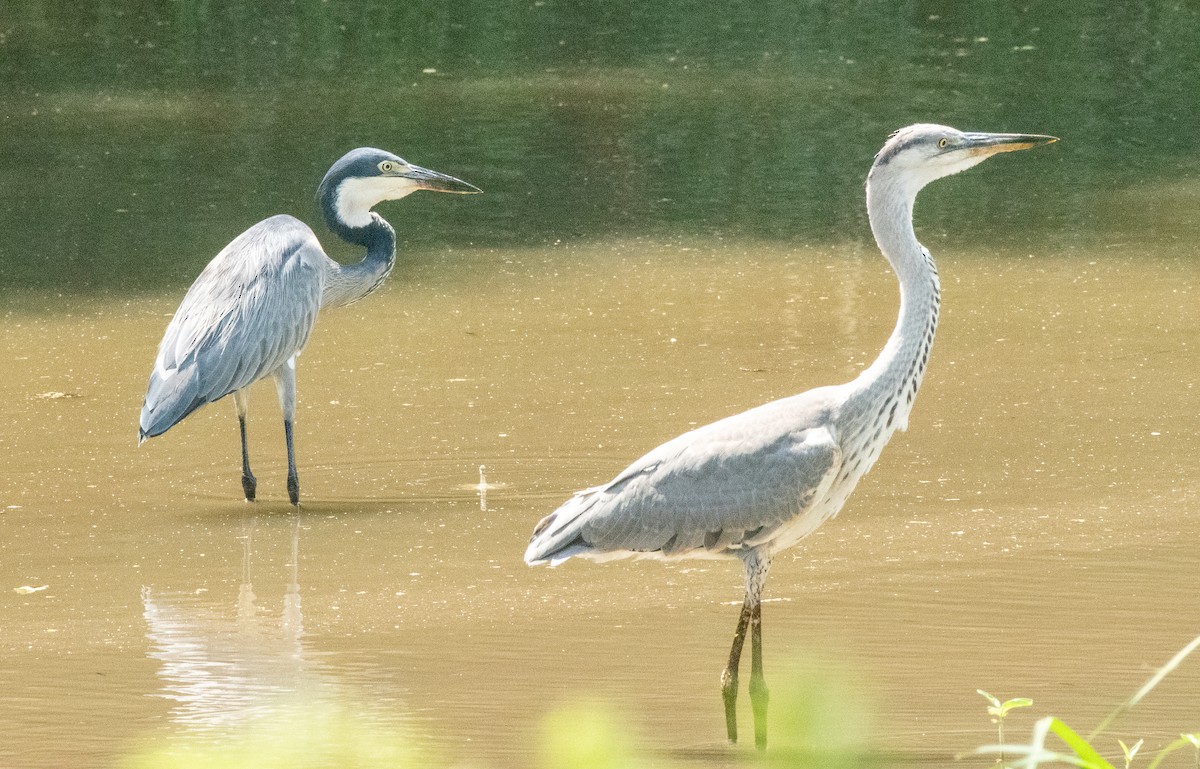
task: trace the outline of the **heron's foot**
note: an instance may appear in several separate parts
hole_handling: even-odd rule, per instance
[[[244,473],[241,479],[246,501],[255,502],[257,481],[254,475],[249,473]]]
[[[728,739],[730,743],[737,743],[736,703],[738,692],[738,676],[736,671],[728,668],[722,671],[721,680],[722,697],[724,702]]]
[[[755,744],[757,749],[762,750],[766,749],[767,735],[767,713],[769,697],[769,692],[763,678],[752,676],[749,686],[749,693],[753,710],[755,734]]]
[[[287,487],[290,501],[292,505],[299,506],[299,486],[298,477],[294,475],[289,475],[287,481]]]

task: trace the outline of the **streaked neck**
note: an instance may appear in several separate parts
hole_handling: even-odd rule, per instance
[[[380,216],[372,212],[369,216],[369,223],[361,227],[350,227],[339,221],[330,222],[331,229],[343,239],[366,248],[367,252],[362,261],[344,266],[332,260],[327,264],[326,280],[321,302],[323,308],[339,307],[355,302],[374,291],[386,278],[395,264],[396,250],[396,238],[393,228]]]
[[[900,308],[895,328],[877,359],[851,383],[853,393],[850,398],[865,408],[850,411],[882,410],[879,414],[871,413],[888,431],[907,427],[907,417],[922,379],[936,330],[940,301],[940,286],[936,266],[926,250],[917,241],[912,225],[912,211],[916,193],[886,173],[876,174],[874,168],[867,185],[868,211],[872,230],[879,247],[897,275],[900,292]]]

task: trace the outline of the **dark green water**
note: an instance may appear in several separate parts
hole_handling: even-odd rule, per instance
[[[966,129],[1032,131],[1061,135],[1065,142],[1032,173],[1009,164],[922,200],[927,226],[951,230],[960,215],[995,242],[1015,227],[1040,231],[1056,245],[1110,233],[1122,220],[1097,213],[1097,201],[1131,184],[1191,177],[1196,170],[1200,97],[1192,85],[1200,74],[1200,10],[1186,3],[1077,3],[934,2],[918,3],[565,3],[111,2],[79,3],[10,0],[0,10],[1,183],[7,192],[0,208],[0,281],[6,292],[32,289],[75,292],[179,289],[234,232],[266,215],[287,210],[313,220],[312,191],[329,163],[353,145],[377,145],[478,183],[489,194],[465,207],[413,200],[398,218],[407,244],[419,252],[444,244],[506,247],[652,233],[767,238],[803,243],[862,236],[865,224],[858,193],[871,156],[891,130],[914,121],[943,122]]]

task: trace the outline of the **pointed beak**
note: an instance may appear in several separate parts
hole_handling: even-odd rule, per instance
[[[414,181],[419,189],[458,194],[472,194],[483,193],[480,189],[466,182],[451,176],[413,165],[409,165],[400,171],[397,175]]]
[[[978,133],[967,133],[967,151],[972,155],[989,156],[1003,152],[1023,150],[1058,141],[1057,137],[1045,135],[1024,134]]]

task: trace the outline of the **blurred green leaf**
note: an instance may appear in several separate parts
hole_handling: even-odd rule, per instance
[[[866,748],[873,734],[873,713],[865,690],[854,671],[832,662],[807,663],[781,672],[771,690],[771,743],[772,747],[841,752],[855,752]]]
[[[123,769],[328,769],[373,769],[386,766],[390,769],[427,768],[434,764],[413,743],[407,734],[395,728],[372,723],[340,706],[327,703],[283,702],[265,716],[248,719],[230,728],[219,740],[193,738],[177,735],[151,740],[120,764]]]
[[[550,713],[543,721],[541,736],[540,765],[546,769],[626,769],[637,764],[631,730],[622,721],[611,707],[593,702],[583,702],[562,707]]]
[[[1049,729],[1055,734],[1081,759],[1090,767],[1097,769],[1116,769],[1108,762],[1082,737],[1061,720],[1057,718],[1051,718]]]
[[[1010,710],[1018,708],[1029,707],[1033,705],[1032,699],[1026,698],[1015,698],[1007,701],[1002,704],[999,709],[999,716],[1004,717]]]

